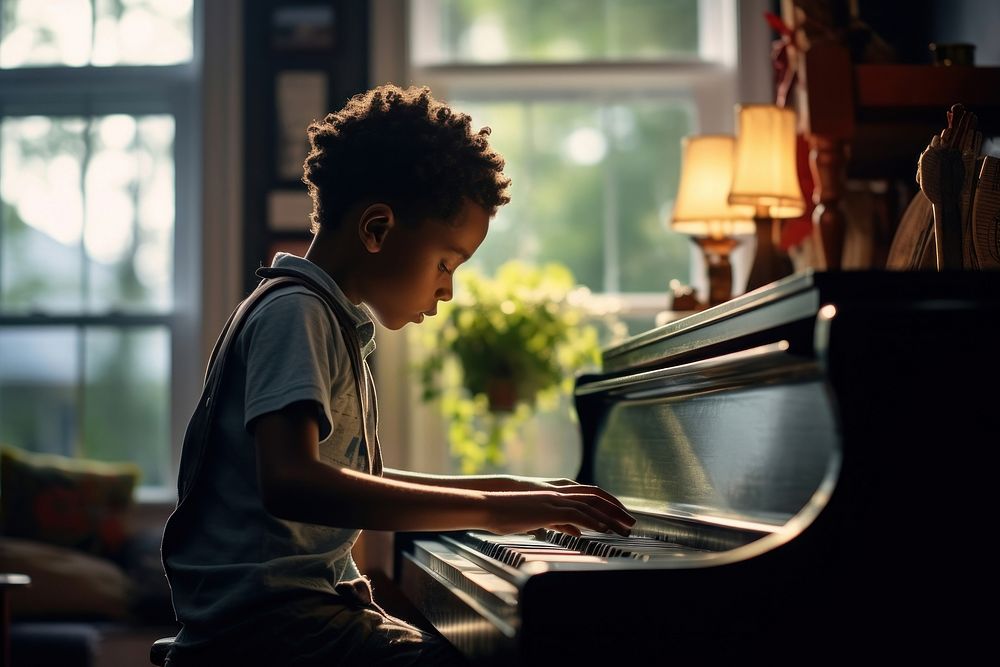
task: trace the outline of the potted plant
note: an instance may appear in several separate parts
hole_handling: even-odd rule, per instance
[[[454,300],[440,304],[438,315],[423,327],[425,347],[429,352],[417,365],[424,401],[440,400],[442,411],[448,420],[451,447],[465,473],[481,472],[484,467],[503,465],[503,443],[520,424],[539,410],[555,410],[572,391],[576,373],[597,368],[601,357],[597,329],[585,321],[585,306],[590,291],[577,285],[567,267],[553,262],[539,267],[515,260],[502,265],[492,279],[470,267],[458,274]]]

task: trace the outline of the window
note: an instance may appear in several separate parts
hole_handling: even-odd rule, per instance
[[[199,4],[189,0],[124,0],[112,3],[93,0],[0,0],[0,441],[30,450],[106,460],[132,460],[141,465],[145,488],[171,487],[177,387],[185,386],[192,372],[179,349],[196,345],[198,258],[189,249],[199,230],[198,209],[195,205],[197,141],[194,112],[199,74],[195,34]]]
[[[656,315],[667,308],[671,279],[704,288],[702,259],[688,237],[671,232],[667,226],[678,182],[681,137],[688,133],[733,132],[737,102],[771,102],[770,32],[762,13],[777,10],[772,0],[409,0],[373,0],[372,81],[428,85],[436,96],[471,114],[475,126],[490,125],[493,144],[504,154],[512,184],[512,202],[501,209],[472,263],[489,273],[507,258],[563,261],[580,281],[605,298],[595,299],[595,307],[616,309],[631,335],[653,327]],[[398,381],[398,368],[424,353],[419,342],[403,333],[379,332],[381,428],[386,458],[426,472],[458,472],[447,445],[448,433],[437,414]],[[561,406],[558,415],[538,415],[529,426],[535,430],[509,451],[508,472],[535,475],[575,475],[579,461],[578,431]],[[746,276],[752,255],[733,257],[735,282]]]
[[[492,127],[492,143],[507,158],[507,173],[512,179],[512,202],[500,210],[483,245],[472,262],[490,273],[506,259],[555,260],[567,265],[578,280],[596,292],[619,296],[633,333],[652,326],[654,313],[666,308],[669,281],[698,282],[702,266],[688,236],[671,231],[666,224],[676,192],[680,162],[680,139],[687,134],[733,131],[733,109],[740,96],[738,73],[737,4],[731,0],[432,0],[413,0],[410,5],[409,82],[429,85],[435,94],[472,115],[475,125]],[[751,3],[755,19],[764,25],[760,3]]]

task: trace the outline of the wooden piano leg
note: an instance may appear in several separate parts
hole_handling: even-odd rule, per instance
[[[839,203],[844,193],[846,178],[846,170],[849,148],[845,141],[812,134],[808,136],[811,148],[809,160],[815,186],[813,194],[813,201],[816,205],[813,215],[813,223],[818,232],[817,239],[820,243],[822,252],[817,255],[826,264],[816,268],[828,270],[841,270],[846,222]]]

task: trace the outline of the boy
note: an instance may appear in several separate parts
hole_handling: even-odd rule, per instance
[[[383,612],[372,600],[370,587],[353,562],[350,551],[361,529],[427,531],[482,529],[502,533],[552,527],[578,535],[580,527],[626,534],[635,520],[607,492],[573,482],[496,476],[460,477],[423,475],[382,468],[377,436],[375,391],[365,358],[374,348],[372,321],[363,302],[387,328],[396,329],[434,314],[439,301],[452,298],[452,274],[481,245],[496,209],[509,201],[503,158],[488,146],[489,127],[472,132],[469,118],[434,99],[426,89],[384,85],[352,98],[344,108],[307,128],[311,145],[303,177],[313,201],[313,241],[304,258],[279,253],[255,294],[264,293],[247,313],[236,314],[213,356],[205,395],[187,430],[179,477],[180,500],[165,529],[162,554],[177,616],[182,625],[167,664],[177,666],[209,664],[324,665],[345,664],[461,664],[460,656],[445,642]],[[273,287],[283,277],[297,283]]]

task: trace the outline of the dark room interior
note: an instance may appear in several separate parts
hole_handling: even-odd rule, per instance
[[[967,543],[987,525],[1000,366],[1000,2],[968,0],[0,0],[0,666],[112,667],[157,664],[586,664],[748,659],[784,664],[933,660],[964,664],[993,651],[978,596],[993,590],[993,567]],[[394,641],[327,619],[329,608],[400,624]],[[278,303],[293,294],[325,315],[300,326]]]

